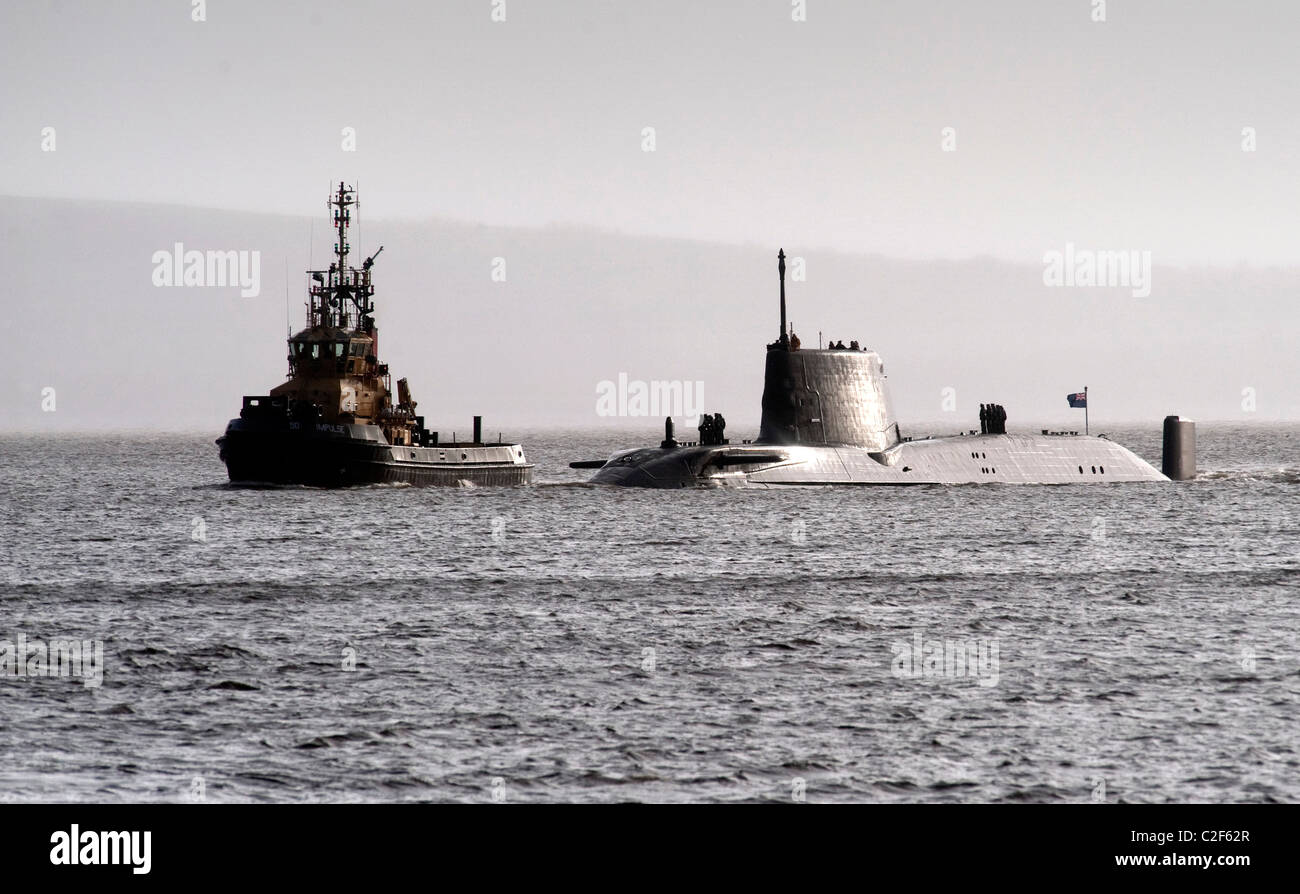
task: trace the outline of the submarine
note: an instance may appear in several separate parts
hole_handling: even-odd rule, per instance
[[[311,271],[306,328],[288,338],[288,380],[263,395],[245,395],[239,417],[232,420],[216,443],[233,485],[298,485],[333,487],[386,483],[445,486],[520,485],[532,483],[533,469],[520,444],[482,441],[482,417],[474,416],[472,441],[440,440],[438,432],[428,430],[406,379],[397,379],[395,402],[389,366],[379,360],[379,331],[375,323],[373,267],[382,247],[357,267],[349,266],[348,226],[358,198],[342,181],[328,202],[338,236],[330,269]]]
[[[981,416],[981,430],[945,437],[905,438],[891,407],[883,362],[877,353],[857,346],[805,349],[786,327],[785,258],[783,250],[778,253],[780,284],[780,335],[766,350],[760,431],[756,439],[733,445],[725,436],[725,427],[706,414],[697,442],[678,442],[670,418],[665,421],[665,437],[658,446],[620,450],[606,460],[576,461],[570,467],[596,469],[591,484],[649,487],[820,485],[1109,484],[1171,481],[1194,477],[1194,429],[1190,421],[1172,415],[1166,419],[1164,472],[1106,436],[1080,435],[1076,432],[1006,433],[1004,411],[992,404]]]

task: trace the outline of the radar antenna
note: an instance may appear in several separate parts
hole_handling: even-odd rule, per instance
[[[326,204],[333,210],[333,221],[337,234],[333,260],[328,271],[310,271],[313,284],[310,288],[309,327],[324,326],[353,327],[367,332],[373,324],[374,304],[373,300],[374,288],[371,282],[371,269],[382,248],[366,259],[360,269],[349,267],[348,261],[351,250],[347,235],[352,210],[359,207],[355,189],[349,187],[340,181],[337,188]],[[349,313],[349,304],[356,313]]]

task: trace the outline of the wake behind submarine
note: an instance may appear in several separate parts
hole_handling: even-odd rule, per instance
[[[1176,416],[1165,418],[1163,473],[1123,446],[1104,437],[1073,433],[1007,434],[1002,409],[991,407],[980,433],[925,439],[905,438],[892,412],[882,360],[874,351],[837,346],[826,349],[802,348],[786,326],[784,250],[778,253],[781,317],[779,338],[767,347],[761,423],[757,440],[732,445],[717,426],[704,426],[700,442],[682,444],[675,440],[671,418],[665,421],[665,437],[659,446],[619,451],[605,461],[571,462],[571,468],[597,468],[590,483],[665,488],[697,486],[991,484],[1109,484],[1179,480],[1195,477],[1194,423]]]

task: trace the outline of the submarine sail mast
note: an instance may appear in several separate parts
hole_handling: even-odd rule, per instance
[[[785,290],[785,255],[782,247],[778,253],[778,267],[780,282],[780,332],[779,343],[783,349],[789,350],[789,337],[787,327],[787,320]]]

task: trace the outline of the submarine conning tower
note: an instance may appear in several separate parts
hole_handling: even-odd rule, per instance
[[[902,440],[890,407],[883,364],[876,352],[851,349],[802,349],[787,330],[785,300],[785,257],[782,249],[777,256],[780,281],[781,332],[778,340],[768,346],[762,402],[762,419],[757,443],[863,447],[875,451],[886,450]]]

